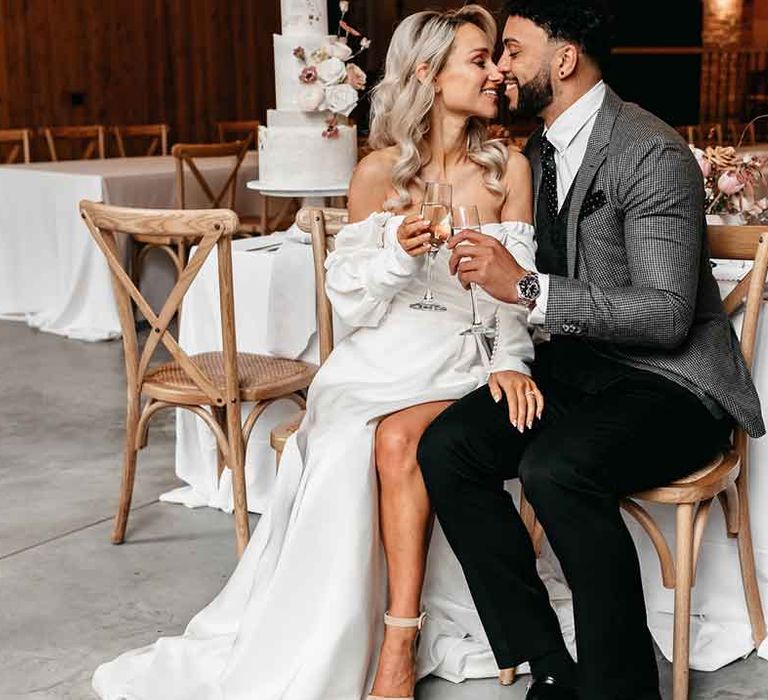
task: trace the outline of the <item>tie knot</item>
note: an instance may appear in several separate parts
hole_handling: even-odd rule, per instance
[[[551,142],[547,139],[546,135],[542,134],[541,137],[541,151],[543,158],[548,160],[553,159],[555,149]]]

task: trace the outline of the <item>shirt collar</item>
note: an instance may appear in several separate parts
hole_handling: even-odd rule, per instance
[[[599,110],[605,98],[606,88],[605,82],[601,80],[557,118],[549,128],[544,131],[547,139],[561,155],[567,149],[582,129]]]

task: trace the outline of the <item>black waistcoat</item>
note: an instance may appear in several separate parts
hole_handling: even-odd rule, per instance
[[[599,342],[563,335],[552,335],[550,342],[537,346],[537,364],[546,365],[549,373],[559,380],[588,393],[594,393],[621,378],[638,371],[606,357],[598,351]],[[556,218],[551,215],[541,196],[539,201],[536,218],[536,235],[537,245],[536,264],[539,272],[567,277],[567,228],[573,189],[573,184]]]

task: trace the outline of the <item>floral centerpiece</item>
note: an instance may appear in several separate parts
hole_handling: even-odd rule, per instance
[[[707,147],[704,151],[691,145],[692,150],[702,172],[704,180],[706,215],[718,215],[729,223],[746,224],[761,224],[768,223],[768,183],[766,179],[768,164],[768,158],[745,154],[738,154],[734,147]]]
[[[351,61],[372,45],[370,40],[352,27],[344,20],[349,8],[349,0],[340,0],[339,5],[341,12],[341,19],[336,36],[323,46],[308,55],[304,48],[298,45],[292,53],[303,66],[298,77],[304,88],[299,96],[299,107],[304,111],[327,111],[326,127],[322,134],[326,138],[334,138],[338,136],[338,116],[348,117],[358,103],[359,93],[366,85],[366,74],[361,68]],[[358,40],[359,48],[355,52],[349,45],[351,36]]]

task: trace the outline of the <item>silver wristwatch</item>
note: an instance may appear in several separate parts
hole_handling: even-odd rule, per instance
[[[522,305],[530,309],[534,306],[541,292],[541,288],[537,272],[527,271],[517,283],[518,304]]]

